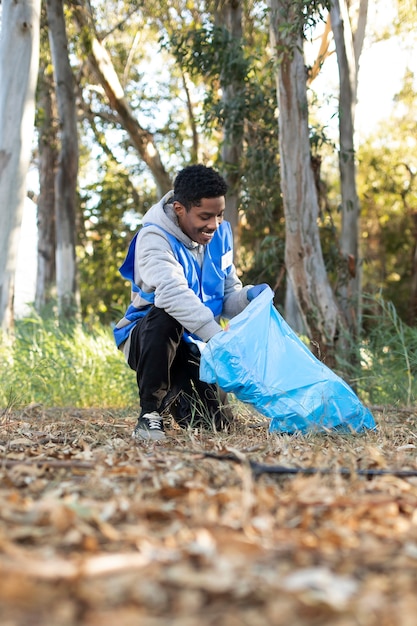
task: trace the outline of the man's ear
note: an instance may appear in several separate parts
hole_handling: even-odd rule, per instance
[[[178,201],[174,201],[173,206],[175,212],[177,216],[178,217],[182,217],[183,215],[186,211],[185,207],[179,202]]]

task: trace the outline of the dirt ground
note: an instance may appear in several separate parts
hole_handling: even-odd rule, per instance
[[[120,411],[51,409],[35,406],[18,411],[2,411],[0,434],[0,626],[406,626],[417,624],[417,477],[394,475],[398,469],[417,473],[417,409],[370,407],[378,424],[377,431],[359,435],[270,435],[264,422],[251,414],[242,415],[230,435],[180,430],[169,424],[167,442],[135,444],[130,437],[136,416]],[[254,462],[300,470],[315,468],[329,473],[266,474],[254,472]],[[363,476],[357,470],[385,470],[384,475]]]

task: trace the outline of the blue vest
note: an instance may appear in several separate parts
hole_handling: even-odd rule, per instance
[[[154,224],[146,224],[144,228],[149,225],[157,226],[164,232],[170,244],[175,257],[182,267],[189,286],[199,298],[203,304],[209,307],[215,317],[220,315],[222,311],[226,276],[230,273],[233,260],[233,239],[232,232],[229,222],[223,221],[216,230],[212,239],[205,247],[204,257],[201,269],[193,255],[182,242],[159,226]],[[137,293],[150,304],[138,308],[130,304],[124,316],[131,323],[121,328],[114,328],[114,336],[118,347],[126,340],[137,321],[148,313],[154,302],[154,292],[146,293],[134,282],[134,269],[135,249],[138,232],[136,234],[130,244],[126,258],[119,270],[122,276],[131,282],[133,292]]]

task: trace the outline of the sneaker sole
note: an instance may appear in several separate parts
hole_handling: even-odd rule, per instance
[[[137,431],[133,431],[132,438],[136,440],[149,441],[160,441],[166,439],[165,433],[161,432],[154,432],[143,430],[142,429]]]

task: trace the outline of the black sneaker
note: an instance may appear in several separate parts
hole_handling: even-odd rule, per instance
[[[176,422],[183,429],[199,427],[209,431],[222,432],[229,431],[234,418],[233,411],[227,403],[226,393],[223,399],[226,404],[221,404],[218,398],[212,399],[203,404],[201,398],[194,398],[189,396],[184,393],[180,393],[169,407],[169,411]]]
[[[166,438],[164,431],[163,421],[161,416],[155,411],[143,414],[139,418],[137,424],[132,434],[132,438],[139,440],[154,440],[152,441],[163,440]]]

